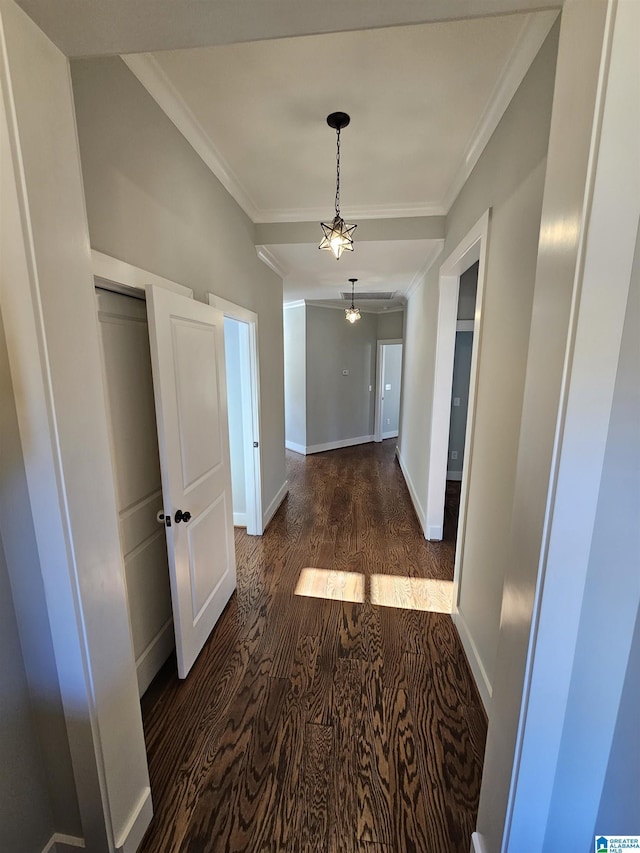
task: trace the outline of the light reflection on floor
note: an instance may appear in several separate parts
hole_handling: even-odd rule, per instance
[[[452,613],[453,582],[444,580],[375,574],[371,576],[371,603],[383,606],[442,613]]]
[[[364,577],[361,573],[339,571],[316,568],[303,568],[301,572],[295,592],[296,595],[359,603],[364,602]]]
[[[370,579],[370,600],[373,605],[442,613],[451,613],[452,607],[453,585],[452,581],[391,575],[373,574]],[[295,592],[296,595],[359,603],[365,601],[365,576],[361,573],[339,571],[309,567],[302,569]]]

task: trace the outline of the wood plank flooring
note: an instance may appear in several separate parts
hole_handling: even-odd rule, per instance
[[[178,681],[174,660],[167,663],[142,700],[155,817],[140,849],[144,853],[413,853],[468,853],[478,802],[487,720],[449,614],[411,608],[411,598],[400,608],[371,603],[371,576],[388,576],[392,586],[419,588],[420,579],[440,581],[440,591],[453,576],[454,541],[427,543],[422,536],[390,441],[305,457],[288,454],[290,493],[261,539],[237,530],[238,587],[186,682]],[[352,573],[363,579],[355,584],[331,581],[331,598],[294,594],[304,567]],[[346,588],[357,601],[339,600]]]

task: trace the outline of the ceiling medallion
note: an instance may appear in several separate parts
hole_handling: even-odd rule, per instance
[[[334,112],[327,117],[327,124],[336,130],[337,138],[336,161],[336,174],[335,215],[330,223],[322,222],[323,238],[318,249],[329,249],[338,261],[344,251],[353,251],[353,232],[358,225],[346,223],[340,215],[340,131],[350,123],[350,116],[343,112]]]

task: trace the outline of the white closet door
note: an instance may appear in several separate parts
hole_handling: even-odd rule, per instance
[[[186,677],[236,586],[236,572],[226,394],[223,314],[215,308],[160,288],[149,287],[147,301],[167,540],[179,677]]]

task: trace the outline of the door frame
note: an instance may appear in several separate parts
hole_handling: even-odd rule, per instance
[[[244,323],[248,326],[248,357],[246,365],[242,365],[247,371],[248,382],[241,386],[244,430],[244,451],[246,494],[246,534],[261,536],[264,531],[262,504],[261,446],[260,379],[258,337],[258,315],[250,310],[209,292],[208,297],[209,304],[221,310],[225,317]],[[246,430],[248,422],[250,429]]]
[[[404,344],[403,338],[395,339],[377,339],[376,369],[376,389],[374,405],[374,442],[381,442],[383,439],[382,418],[383,410],[382,402],[383,394],[383,385],[385,358],[385,347],[391,345]],[[404,347],[403,349],[403,359],[404,357]]]
[[[473,463],[478,380],[483,328],[484,299],[490,217],[489,208],[445,260],[440,268],[435,370],[429,453],[428,483],[425,518],[425,535],[427,539],[442,540],[443,530],[450,415],[460,276],[475,262],[479,262],[475,310],[473,325],[473,340],[464,454],[463,459],[460,505],[455,557],[453,589],[453,608],[457,611],[463,569],[469,487]]]

